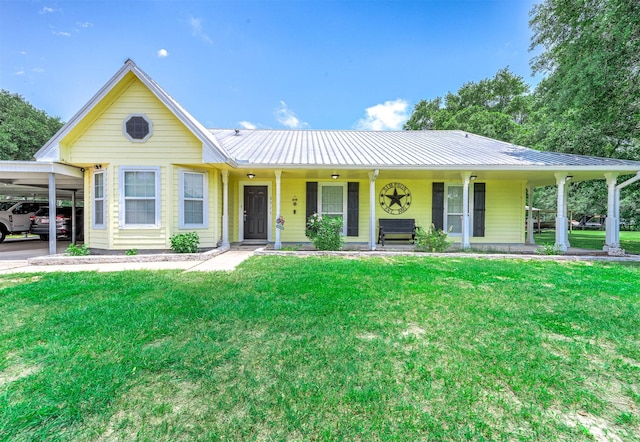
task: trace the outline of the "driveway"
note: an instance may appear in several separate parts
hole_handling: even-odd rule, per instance
[[[42,241],[39,237],[33,236],[26,238],[7,238],[4,242],[0,243],[0,260],[26,260],[30,258],[41,256],[45,256],[49,254],[49,243],[46,241]],[[57,240],[57,253],[63,253],[69,245],[71,241]]]

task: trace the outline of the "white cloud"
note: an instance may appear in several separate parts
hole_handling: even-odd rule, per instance
[[[81,28],[89,28],[93,27],[93,24],[89,22],[80,22],[76,24]]]
[[[37,73],[44,73],[45,71],[45,69],[40,67],[37,67],[31,70],[34,72]]]
[[[199,38],[203,41],[208,44],[212,44],[213,42],[211,38],[205,33],[202,24],[202,19],[191,16],[189,20],[189,24],[191,28],[193,36]]]
[[[52,26],[51,30],[53,35],[68,37],[71,37],[71,33],[69,32],[62,31],[58,31],[54,28]]]
[[[45,14],[52,13],[58,11],[57,9],[50,7],[45,6],[38,12],[41,14]]]
[[[238,123],[243,129],[252,130],[257,128],[258,127],[254,124],[250,122],[245,120],[246,121],[241,121]]]
[[[309,124],[305,122],[300,120],[295,114],[287,105],[284,101],[280,101],[280,107],[275,110],[275,115],[278,122],[283,125],[291,129],[299,129],[310,128]]]
[[[20,69],[14,73],[16,74],[14,75],[21,76],[25,74],[25,73],[24,69]]]
[[[157,51],[157,56],[160,58],[164,58],[168,56],[169,54],[167,50],[163,48]]]
[[[400,130],[409,117],[409,104],[406,100],[400,99],[393,101],[389,101],[370,107],[365,110],[366,116],[358,121],[356,128],[362,130]]]
[[[27,55],[27,52],[25,51],[20,51],[20,55]]]

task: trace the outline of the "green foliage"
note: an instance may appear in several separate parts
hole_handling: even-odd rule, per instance
[[[176,253],[197,253],[199,249],[199,235],[195,232],[186,232],[177,234],[170,237],[170,241],[172,250]]]
[[[557,245],[553,243],[547,243],[539,245],[535,250],[536,255],[537,254],[544,255],[560,255],[564,253],[561,248]]]
[[[138,254],[138,249],[132,248],[134,249],[128,249],[125,253],[126,256],[134,256]]]
[[[34,154],[61,128],[63,124],[58,117],[50,117],[44,112],[35,108],[20,95],[11,93],[5,90],[0,90],[0,160],[31,160]]]
[[[449,238],[447,233],[440,229],[436,229],[432,223],[428,229],[417,228],[415,234],[416,249],[420,251],[431,252],[437,253],[446,251],[452,242]]]
[[[314,214],[309,219],[307,224],[306,235],[311,241],[314,246],[317,250],[330,251],[341,250],[344,240],[342,233],[343,221],[342,217],[324,216],[318,214]]]
[[[72,256],[83,256],[90,255],[90,251],[85,244],[79,245],[74,244],[70,244],[65,251],[66,254]]]
[[[534,73],[548,74],[536,90],[537,100],[541,114],[538,147],[549,150],[596,156],[640,159],[640,69],[640,2],[627,0],[547,0],[533,7],[530,24],[533,33],[531,49],[542,48],[542,52],[531,60]]]
[[[529,87],[522,78],[513,74],[507,69],[499,70],[494,78],[481,80],[477,83],[470,82],[463,85],[456,94],[448,93],[443,101],[441,96],[429,101],[423,100],[416,105],[411,116],[404,126],[405,130],[433,130],[431,129],[461,130],[509,142],[518,142],[522,140],[526,131],[524,124],[530,111],[531,99],[528,95]]]

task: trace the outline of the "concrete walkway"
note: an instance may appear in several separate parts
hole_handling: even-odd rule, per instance
[[[182,270],[187,272],[200,271],[204,272],[219,271],[232,271],[242,262],[254,254],[254,250],[230,250],[212,256],[203,254],[201,259],[196,259],[179,261],[155,260],[142,261],[126,260],[119,262],[87,262],[88,260],[75,264],[70,257],[68,264],[41,265],[33,265],[27,260],[14,260],[0,261],[0,274],[19,273],[62,272],[94,271],[101,272],[110,272],[132,270]]]

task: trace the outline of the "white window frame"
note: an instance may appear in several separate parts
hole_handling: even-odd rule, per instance
[[[161,211],[161,196],[160,192],[161,170],[159,166],[142,167],[140,166],[122,166],[119,170],[119,227],[122,229],[152,229],[160,227]],[[125,224],[126,214],[125,181],[125,174],[128,172],[155,172],[155,222],[152,224]],[[133,199],[142,199],[140,198],[130,198]]]
[[[448,218],[449,214],[448,205],[448,197],[449,187],[460,187],[464,193],[464,182],[453,182],[451,183],[445,183],[445,190],[443,222],[444,230],[449,235],[455,237],[461,237],[463,232],[449,232],[449,227]],[[474,184],[470,182],[469,187],[469,205],[468,209],[469,215],[469,221],[470,229],[473,230],[473,206]],[[465,227],[464,226],[463,220],[461,218],[461,228]],[[459,214],[462,218],[465,212]],[[458,213],[454,213],[454,215],[458,215]]]
[[[134,113],[128,115],[123,121],[122,126],[122,130],[125,137],[130,141],[135,143],[139,143],[146,142],[153,134],[153,124],[147,115],[140,113]],[[140,117],[144,119],[148,123],[149,127],[149,132],[144,138],[140,139],[133,138],[127,131],[126,123],[133,117]]]
[[[318,201],[317,213],[321,215],[325,215],[322,211],[322,191],[323,187],[342,187],[343,191],[343,208],[342,212],[343,224],[342,235],[345,236],[347,235],[347,227],[348,205],[348,188],[346,182],[318,182],[318,194],[317,203]]]
[[[208,173],[201,171],[186,169],[179,169],[179,185],[178,189],[179,195],[178,194],[179,202],[179,228],[208,228]],[[203,178],[203,198],[185,198],[184,193],[184,179],[186,174],[201,175]],[[199,224],[191,223],[185,223],[185,202],[190,200],[195,201],[202,201],[203,213],[203,222]]]
[[[106,229],[106,216],[107,218],[106,209],[107,187],[107,181],[106,174],[104,170],[100,170],[93,173],[92,178],[92,210],[91,214],[92,224],[92,228],[97,229]],[[101,198],[96,197],[96,176],[102,176],[102,184],[103,190]],[[95,210],[98,205],[102,205],[102,210],[103,218],[101,223],[96,223]]]

